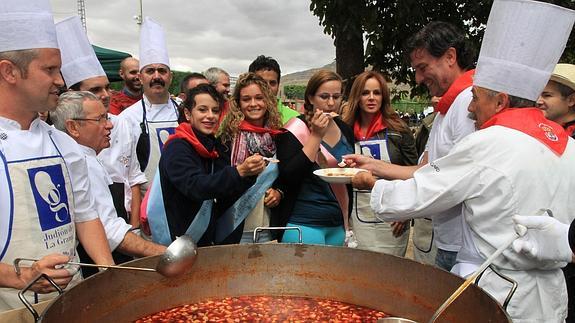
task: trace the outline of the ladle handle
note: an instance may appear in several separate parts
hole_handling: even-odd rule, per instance
[[[520,236],[515,233],[511,238],[498,248],[491,256],[486,259],[476,271],[465,280],[459,287],[436,311],[429,321],[429,323],[434,323],[439,316],[444,312],[447,307],[455,301],[465,290],[468,286],[472,284],[475,279],[500,255]]]
[[[156,272],[156,270],[151,268],[145,268],[125,266],[108,265],[104,265],[90,264],[70,261],[64,264],[83,266],[84,267],[108,268],[128,270],[144,271],[151,272]],[[35,262],[39,259],[27,258],[15,258],[13,262],[15,270],[18,275],[20,274],[20,265],[19,265],[21,261],[30,261]]]

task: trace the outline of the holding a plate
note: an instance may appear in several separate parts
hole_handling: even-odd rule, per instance
[[[352,203],[351,185],[328,183],[312,173],[321,168],[336,168],[343,155],[352,153],[354,141],[352,129],[340,119],[324,112],[339,112],[342,96],[342,82],[340,76],[328,70],[320,70],[310,78],[305,93],[305,111],[303,115],[290,121],[285,127],[289,131],[279,135],[277,139],[277,152],[279,172],[279,179],[285,189],[284,201],[272,212],[278,211],[277,216],[283,223],[301,228],[303,243],[316,244],[343,245]],[[282,242],[298,242],[298,236],[295,231],[285,231]]]

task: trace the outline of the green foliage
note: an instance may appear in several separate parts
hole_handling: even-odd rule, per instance
[[[306,86],[304,85],[288,85],[284,86],[284,93],[287,99],[294,100],[294,99],[298,99],[303,100]]]
[[[414,74],[411,70],[403,49],[405,41],[429,22],[439,20],[449,22],[467,31],[468,37],[476,46],[478,52],[493,0],[403,0],[399,1],[379,0],[311,0],[310,10],[318,17],[325,33],[337,37],[336,29],[340,26],[344,26],[344,30],[353,25],[350,20],[359,21],[367,42],[363,66],[372,65],[375,70],[380,70],[399,83],[407,83],[415,87]],[[572,33],[562,58],[561,62],[575,63],[575,33]],[[575,9],[575,0],[554,0],[549,2],[568,8]],[[416,95],[427,92],[419,86],[411,95]],[[347,57],[337,57],[338,60],[345,60]],[[346,7],[349,11],[342,15]]]
[[[185,75],[191,72],[184,72],[180,71],[172,70],[173,74],[172,82],[170,87],[169,90],[170,93],[177,96],[180,92],[180,84]]]

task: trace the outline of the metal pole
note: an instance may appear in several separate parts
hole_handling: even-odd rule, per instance
[[[139,14],[135,16],[134,15],[134,20],[135,18],[137,24],[138,24],[140,28],[143,21],[143,5],[142,0],[138,0],[139,4]]]
[[[77,8],[79,17],[80,15],[82,25],[84,30],[87,32],[86,22],[86,18],[85,5],[84,0],[78,0],[77,3]]]

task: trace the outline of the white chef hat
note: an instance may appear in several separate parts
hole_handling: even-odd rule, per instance
[[[474,85],[526,99],[536,101],[538,97],[546,85],[553,70],[564,50],[575,19],[575,11],[546,3],[524,0],[495,0],[492,6],[484,36],[474,78]]]
[[[149,17],[145,17],[141,27],[140,40],[140,57],[139,66],[140,70],[150,64],[163,64],[169,67],[170,66],[166,43],[166,40],[163,28],[156,22]]]
[[[84,30],[81,23],[80,17],[74,16],[66,19],[56,24],[56,30],[61,53],[62,61],[61,73],[67,86],[69,87],[77,83],[93,77],[102,76],[106,75],[100,63],[97,58]]]
[[[1,0],[0,5],[0,52],[19,50],[42,48],[58,48],[58,44],[49,0]]]

